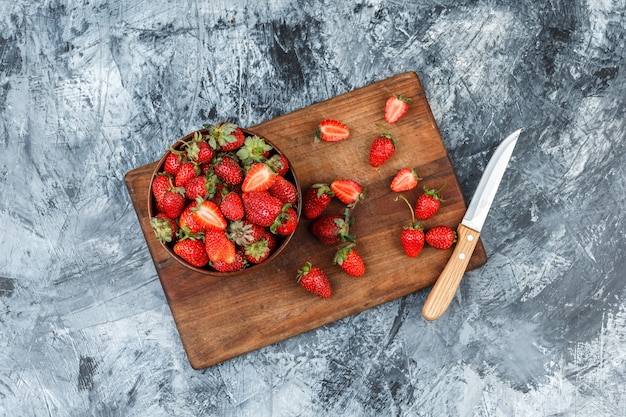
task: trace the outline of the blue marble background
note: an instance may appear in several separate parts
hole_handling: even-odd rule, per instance
[[[626,1],[528,0],[307,2],[283,0],[236,1],[0,0],[0,137],[5,150],[0,155],[0,415],[7,416],[551,416],[626,416],[626,218],[626,119]],[[483,267],[467,274],[449,311],[437,322],[425,322],[419,313],[428,292],[422,291],[199,372],[190,368],[124,184],[124,173],[159,158],[171,141],[211,121],[229,120],[250,126],[405,71],[415,71],[421,79],[466,197],[470,198],[488,158],[504,135],[522,126],[524,130],[482,235],[490,261]]]

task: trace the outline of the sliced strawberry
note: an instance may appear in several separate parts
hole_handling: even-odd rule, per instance
[[[349,134],[349,130],[345,125],[338,121],[333,119],[328,119],[321,121],[316,131],[315,138],[314,137],[315,142],[323,141],[328,142],[335,142],[344,140],[348,138]]]
[[[330,188],[334,194],[340,201],[349,206],[353,207],[365,198],[365,193],[363,188],[357,181],[346,179],[341,179],[333,181],[330,185]]]
[[[407,191],[412,189],[416,187],[420,179],[417,173],[414,169],[410,168],[402,168],[396,175],[393,179],[391,183],[390,187],[392,191],[397,192]]]
[[[223,230],[227,227],[227,222],[217,205],[213,201],[205,200],[192,209],[192,216],[194,221],[202,226],[206,230]]]
[[[242,187],[242,192],[261,191],[265,191],[271,187],[276,179],[276,175],[265,163],[257,163],[252,166],[246,175],[243,182]]]
[[[400,95],[388,97],[388,100],[386,101],[385,112],[385,119],[388,123],[392,124],[397,122],[408,110],[408,104],[410,103],[410,99]]]

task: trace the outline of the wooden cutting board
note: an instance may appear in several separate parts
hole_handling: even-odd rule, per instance
[[[348,276],[331,262],[336,248],[323,246],[307,231],[311,222],[303,218],[285,252],[272,264],[258,271],[231,278],[211,277],[186,269],[168,255],[154,237],[146,211],[151,175],[157,162],[143,166],[127,173],[125,180],[150,252],[191,366],[200,369],[302,333],[432,285],[440,274],[451,253],[426,247],[416,259],[404,255],[399,239],[402,228],[411,218],[406,203],[397,200],[388,186],[396,172],[403,167],[414,167],[423,179],[415,190],[403,193],[411,202],[415,202],[423,187],[438,188],[445,183],[444,202],[438,214],[422,223],[426,230],[442,223],[455,229],[462,218],[466,207],[458,182],[420,81],[415,73],[407,72],[248,128],[252,132],[269,139],[289,158],[304,191],[312,184],[342,178],[354,179],[366,187],[367,198],[352,212],[356,220],[351,231],[356,234],[357,249],[366,263],[366,274],[359,279]],[[307,260],[326,271],[333,286],[333,296],[328,299],[321,299],[303,290],[296,281],[297,270]],[[396,154],[380,168],[373,168],[368,163],[369,147],[376,136],[384,127],[398,139]],[[317,123],[326,118],[334,118],[346,124],[352,130],[349,139],[337,143],[313,142]],[[384,120],[385,101],[390,95],[404,95],[412,100],[408,113],[394,125],[387,125]],[[483,245],[479,242],[467,270],[483,265],[487,258]],[[341,213],[342,206],[335,200],[327,210]]]

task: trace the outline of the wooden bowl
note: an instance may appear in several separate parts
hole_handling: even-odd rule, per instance
[[[242,270],[234,272],[221,272],[214,269],[209,265],[202,267],[197,267],[190,264],[176,254],[173,250],[173,243],[160,242],[165,251],[174,259],[184,267],[209,276],[235,276],[243,272],[248,273],[271,265],[273,261],[283,253],[295,232],[287,236],[283,236],[275,235],[277,242],[276,248],[267,259],[257,264],[253,264],[249,263],[247,267]],[[156,201],[152,193],[152,183],[154,179],[163,169],[165,161],[172,149],[178,150],[182,147],[184,143],[190,141],[196,133],[207,134],[210,130],[203,128],[190,133],[175,142],[164,154],[153,171],[148,192],[148,214],[151,219],[158,213],[156,207]],[[300,222],[302,201],[302,192],[294,170],[289,162],[289,171],[283,176],[295,185],[297,193],[297,202],[294,208],[296,210],[298,223]],[[269,140],[254,133],[246,129],[240,128],[246,137],[253,136],[259,136],[269,145],[273,148],[268,157],[274,154],[278,154],[284,156],[289,161],[287,157]]]

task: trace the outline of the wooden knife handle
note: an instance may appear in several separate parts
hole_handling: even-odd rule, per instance
[[[481,233],[461,224],[457,227],[457,242],[450,259],[444,268],[426,300],[422,310],[422,314],[425,319],[430,321],[435,320],[441,316],[447,309],[457,290],[479,238]]]

